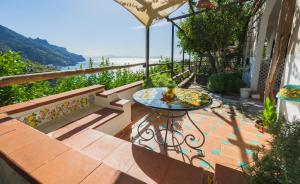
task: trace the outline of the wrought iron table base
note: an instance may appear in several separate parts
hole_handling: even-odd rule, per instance
[[[175,116],[174,111],[167,111],[167,115],[162,114],[157,111],[153,110],[154,111],[150,114],[140,123],[139,124],[137,128],[138,135],[141,139],[140,138],[139,143],[145,142],[149,141],[153,139],[159,144],[163,145],[166,150],[174,150],[178,153],[182,153],[182,150],[181,145],[185,144],[186,145],[191,149],[195,150],[198,152],[198,156],[203,157],[204,157],[204,153],[202,149],[200,148],[204,145],[205,141],[205,136],[204,134],[191,118],[188,112],[189,111],[176,111],[180,115],[176,115]],[[174,126],[176,123],[175,119],[180,118],[185,116],[186,114],[188,118],[192,125],[197,129],[200,134],[200,137],[196,137],[196,136],[190,133],[186,135],[183,135],[183,133],[175,129]],[[153,116],[154,115],[158,115],[158,118],[163,118],[167,119],[166,128],[163,128],[157,131],[153,131],[155,130],[149,128],[143,129],[143,125],[149,118]],[[161,136],[164,131],[165,133],[164,137],[162,141],[157,140],[157,136],[160,132]],[[168,138],[169,133],[171,137],[171,141],[168,142]],[[196,143],[198,144],[193,144],[192,142]],[[180,137],[180,139],[177,138]]]

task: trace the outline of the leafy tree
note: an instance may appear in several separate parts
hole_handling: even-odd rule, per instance
[[[186,51],[194,54],[199,56],[207,53],[213,72],[217,72],[219,68],[222,70],[224,69],[224,61],[229,53],[228,47],[237,44],[242,49],[244,41],[248,23],[250,17],[249,10],[251,6],[251,3],[236,3],[236,1],[230,0],[216,0],[211,2],[213,2],[216,4],[216,8],[210,10],[204,11],[194,16],[188,18],[181,22],[180,26],[183,31],[179,30],[177,31],[177,35],[180,40],[180,46]]]

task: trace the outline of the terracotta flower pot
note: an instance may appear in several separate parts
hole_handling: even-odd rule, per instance
[[[261,120],[257,120],[255,123],[255,127],[262,133],[267,132],[267,131],[266,127],[263,126],[263,122]]]

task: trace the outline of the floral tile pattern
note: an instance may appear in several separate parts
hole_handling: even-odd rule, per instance
[[[82,108],[87,107],[92,103],[93,103],[93,98],[92,100],[87,96],[67,101],[65,101],[57,105],[53,106],[51,106],[51,104],[40,110],[29,114],[27,114],[19,118],[19,120],[27,124],[32,127],[36,127],[38,125],[60,117],[64,115],[68,114]]]

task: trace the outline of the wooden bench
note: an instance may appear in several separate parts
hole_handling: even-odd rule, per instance
[[[195,75],[188,70],[186,71],[185,71],[177,75],[172,78],[177,84],[178,82],[178,87],[183,88],[187,86],[187,84],[189,84],[193,79]]]

